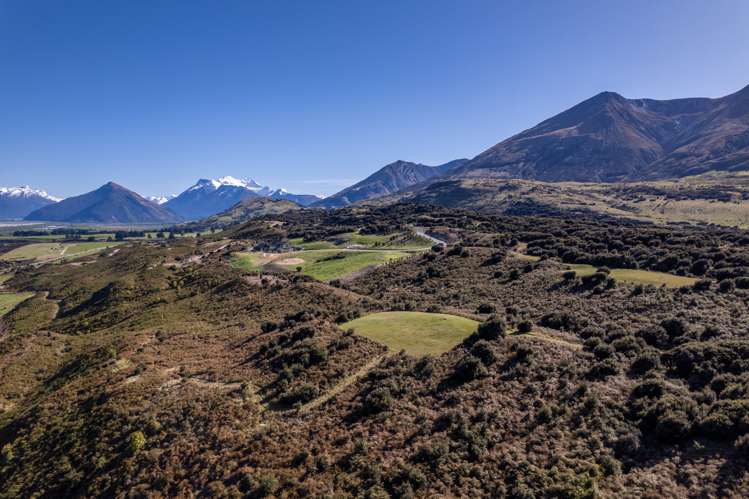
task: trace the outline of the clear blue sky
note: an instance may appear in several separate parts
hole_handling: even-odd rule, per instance
[[[472,157],[493,144],[605,89],[631,97],[666,98],[725,95],[749,84],[749,2],[742,0],[551,1],[407,0],[190,1],[126,0],[0,0],[0,185],[30,184],[64,197],[88,191],[111,179],[146,195],[178,193],[200,177],[239,176],[299,192],[331,193],[398,158],[435,165],[459,157]]]

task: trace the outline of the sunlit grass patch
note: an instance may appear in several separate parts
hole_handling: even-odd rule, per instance
[[[478,323],[470,319],[454,315],[418,312],[381,312],[359,318],[341,325],[342,329],[353,329],[355,334],[365,337],[382,344],[395,351],[405,350],[408,354],[416,356],[425,355],[438,355],[450,350],[477,330]]]
[[[31,260],[44,261],[62,258],[68,259],[96,252],[120,244],[115,242],[76,242],[74,243],[35,243],[22,246],[0,256],[0,259],[8,261]]]
[[[27,291],[23,293],[0,293],[0,318],[15,308],[19,304],[28,299],[35,294]]]
[[[610,276],[617,280],[632,283],[658,286],[665,285],[670,288],[676,288],[693,285],[697,280],[696,278],[676,275],[654,271],[634,269],[610,269]],[[565,264],[569,269],[575,271],[578,276],[582,276],[591,275],[597,271],[596,267],[586,264]]]

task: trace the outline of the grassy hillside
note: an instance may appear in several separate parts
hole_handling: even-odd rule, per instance
[[[488,178],[441,181],[414,193],[405,193],[368,202],[383,205],[399,200],[478,210],[482,212],[527,215],[539,214],[594,215],[653,222],[658,224],[678,222],[701,224],[711,223],[725,226],[749,228],[749,177],[742,174],[721,173],[688,177],[675,181],[639,182],[615,184],[562,182],[548,183],[535,181]]]

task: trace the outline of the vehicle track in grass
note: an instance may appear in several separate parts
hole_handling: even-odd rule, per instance
[[[383,360],[389,356],[393,355],[392,351],[376,356],[356,371],[343,379],[324,394],[309,402],[301,406],[298,410],[298,414],[303,414],[313,410],[318,407],[324,404],[339,394],[365,376]]]

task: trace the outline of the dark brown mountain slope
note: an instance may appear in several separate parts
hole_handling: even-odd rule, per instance
[[[614,181],[670,178],[696,174],[711,170],[749,170],[749,86],[737,93],[717,99],[693,98],[662,101],[649,99],[627,99],[616,93],[604,92],[488,149],[455,171],[456,175],[466,177],[522,178],[549,181]]]

